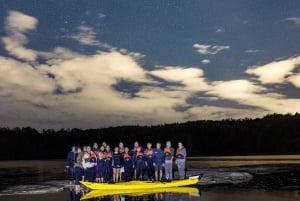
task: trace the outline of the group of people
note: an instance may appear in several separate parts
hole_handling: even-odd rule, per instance
[[[178,142],[178,147],[175,153],[170,141],[167,141],[163,150],[160,142],[157,143],[154,149],[151,143],[147,143],[146,148],[141,147],[136,140],[132,149],[126,148],[122,142],[112,150],[110,146],[104,141],[99,148],[98,143],[94,143],[93,146],[76,147],[72,146],[71,150],[68,154],[67,158],[68,168],[68,172],[71,180],[75,180],[75,185],[79,185],[79,181],[82,180],[94,182],[110,182],[129,181],[133,179],[138,180],[143,179],[143,168],[146,167],[147,171],[148,180],[154,180],[159,181],[163,180],[170,181],[173,179],[173,163],[174,157],[178,168],[179,178],[184,180],[185,174],[185,163],[187,154],[186,149],[181,142]]]

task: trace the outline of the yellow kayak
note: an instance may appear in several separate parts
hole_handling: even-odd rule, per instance
[[[117,183],[109,184],[111,183],[105,183],[89,182],[81,181],[80,183],[88,188],[92,190],[127,190],[136,189],[134,190],[143,189],[164,188],[177,187],[182,186],[186,186],[198,184],[199,181],[202,176],[203,175],[199,175],[195,176],[192,176],[187,179],[179,180],[175,180],[168,182],[159,182],[139,181],[133,181]]]
[[[198,188],[190,187],[173,187],[169,188],[166,188],[162,189],[158,188],[146,189],[134,189],[128,190],[130,189],[124,190],[108,190],[110,191],[104,190],[95,190],[91,191],[83,196],[82,198],[81,196],[81,200],[85,200],[93,198],[106,196],[111,195],[124,195],[132,197],[141,196],[150,194],[163,193],[175,193],[186,194],[195,195],[199,196],[199,190]]]

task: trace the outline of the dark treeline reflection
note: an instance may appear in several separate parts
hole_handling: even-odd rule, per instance
[[[148,141],[154,143],[158,141],[163,142],[170,139],[175,147],[177,141],[182,141],[187,148],[189,156],[212,155],[233,155],[256,154],[287,154],[300,153],[300,114],[296,113],[295,115],[281,115],[277,114],[269,115],[259,119],[242,119],[234,120],[230,119],[218,121],[205,120],[182,123],[177,123],[154,126],[124,126],[99,129],[88,129],[84,130],[75,128],[71,129],[62,129],[57,131],[50,129],[39,132],[36,129],[28,127],[11,129],[7,128],[0,128],[0,159],[8,159],[12,160],[21,159],[56,159],[65,158],[67,153],[72,145],[89,145],[95,142],[107,141],[111,146],[117,145],[119,141],[123,141],[126,145],[131,147],[135,140],[139,141],[143,147]]]

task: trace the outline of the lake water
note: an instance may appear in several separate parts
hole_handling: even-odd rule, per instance
[[[192,193],[160,193],[145,195],[141,195],[134,197],[127,195],[114,195],[91,199],[89,200],[126,201],[148,201],[152,200],[163,201],[239,201],[300,201],[300,155],[283,156],[245,156],[223,157],[195,157],[189,158],[187,172],[188,175],[200,173],[204,173],[204,176],[200,183],[195,187],[199,194]],[[0,161],[0,201],[29,201],[33,200],[50,201],[59,201],[80,200],[82,192],[78,193],[68,189],[68,182],[63,171],[66,162],[59,160],[51,161]]]

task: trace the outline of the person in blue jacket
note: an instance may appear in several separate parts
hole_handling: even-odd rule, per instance
[[[130,181],[132,177],[132,169],[134,164],[133,163],[133,159],[132,155],[131,155],[128,147],[125,147],[125,151],[123,155],[123,163],[124,171],[123,175],[124,177],[124,181]]]
[[[113,154],[111,150],[110,151],[110,146],[108,145],[106,145],[106,150],[105,165],[105,174],[104,179],[106,182],[110,182],[112,171],[112,154]]]
[[[153,160],[153,164],[155,168],[155,180],[157,181],[161,181],[163,177],[163,169],[165,161],[165,154],[163,150],[161,148],[161,143],[158,142],[156,145],[156,148],[154,149]]]
[[[67,171],[68,177],[71,182],[74,180],[75,176],[75,167],[74,167],[76,160],[77,157],[76,148],[75,146],[72,146],[70,151],[67,156]]]
[[[98,176],[98,181],[100,182],[104,182],[104,180],[106,169],[105,170],[106,166],[105,167],[106,152],[105,148],[102,144],[99,151],[99,152],[97,156],[98,173],[99,174],[95,174]]]
[[[138,147],[135,154],[134,161],[134,166],[136,171],[136,175],[135,179],[138,180],[142,180],[142,171],[144,163],[144,155],[142,151],[141,147]]]
[[[149,142],[148,144],[147,142],[147,147],[144,151],[145,160],[145,164],[147,168],[148,180],[154,180],[154,172],[153,159],[153,155],[154,153],[152,148],[152,144]]]
[[[123,161],[123,157],[121,153],[119,151],[119,147],[116,147],[115,146],[114,151],[112,155],[112,160],[113,176],[113,182],[119,182],[120,175],[120,171]]]

